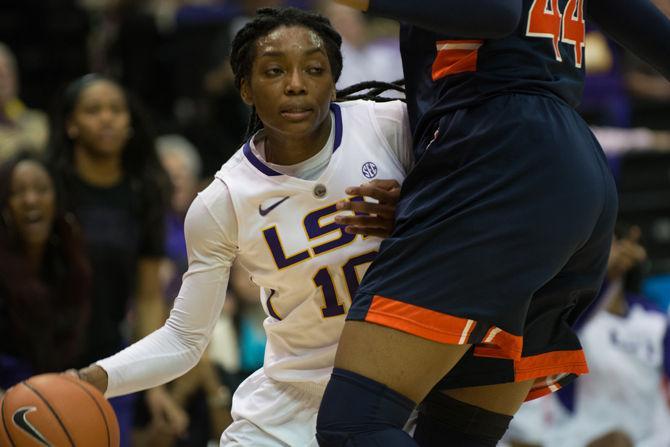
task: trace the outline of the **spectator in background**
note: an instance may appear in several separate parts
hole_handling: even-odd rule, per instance
[[[150,423],[140,431],[136,431],[135,443],[139,445],[164,446],[205,446],[208,441],[216,439],[231,421],[230,412],[230,398],[232,394],[229,388],[222,383],[218,367],[206,353],[192,370],[170,383],[167,388],[174,401],[188,411],[190,423],[186,435],[178,439],[174,434],[167,434]],[[161,280],[168,307],[172,307],[172,302],[177,295],[181,286],[181,279],[188,267],[188,262],[184,234],[184,221],[188,208],[198,192],[201,164],[197,149],[186,139],[179,135],[163,135],[156,140],[160,162],[167,173],[172,185],[172,196],[169,209],[166,215],[166,233],[165,248],[167,257],[161,267]]]
[[[512,423],[508,436],[511,445],[555,447],[654,447],[670,445],[668,396],[665,387],[670,371],[669,357],[670,343],[667,315],[640,294],[639,290],[646,253],[639,241],[641,235],[638,227],[627,229],[620,226],[609,257],[606,286],[586,316],[579,333],[591,372],[555,394],[524,404]]]
[[[585,37],[585,47],[587,63],[583,98],[578,110],[581,116],[592,126],[603,126],[626,127],[630,126],[630,103],[621,66],[621,57],[622,49],[597,29],[589,25]]]
[[[575,382],[573,393],[563,393],[558,396],[571,412],[567,420],[551,431],[546,447],[591,445],[594,440],[615,433],[629,437],[631,446],[644,447],[669,446],[670,442],[668,396],[663,387],[670,374],[669,356],[670,346],[667,316],[640,293],[643,261],[646,257],[645,250],[640,244],[640,230],[636,226],[626,231],[621,226],[613,243],[608,266],[608,280],[601,303],[602,309],[583,325],[579,333],[591,372]]]
[[[166,214],[166,228],[165,249],[167,257],[161,268],[161,273],[165,299],[172,300],[176,297],[181,285],[181,277],[186,272],[188,265],[186,246],[184,236],[184,221],[188,208],[199,190],[200,173],[202,164],[196,148],[186,139],[179,135],[165,135],[157,138],[157,147],[161,165],[168,175],[172,186],[172,192],[170,206]],[[168,308],[172,307],[172,303],[168,302]]]
[[[670,82],[648,64],[644,62],[631,53],[627,53],[624,62],[624,72],[631,100],[632,112],[632,126],[637,127],[644,127],[656,130],[670,130]],[[651,0],[666,16],[670,16],[670,0]]]
[[[392,39],[378,39],[372,36],[369,24],[361,12],[329,1],[323,5],[323,12],[330,20],[336,30],[342,35],[343,71],[337,83],[338,90],[357,83],[372,80],[391,82],[403,78],[402,63],[396,36]],[[397,24],[394,29],[397,35]]]
[[[93,298],[91,318],[86,335],[87,346],[78,366],[84,366],[96,359],[117,351],[133,339],[148,334],[161,325],[166,317],[159,275],[159,267],[164,254],[164,225],[167,202],[168,180],[158,161],[154,140],[138,106],[118,83],[101,75],[90,74],[77,79],[67,86],[58,109],[53,116],[49,150],[52,165],[65,193],[66,209],[73,212],[81,223],[93,269]],[[188,422],[185,412],[174,403],[162,388],[157,388],[145,394],[153,418],[167,433],[183,433]],[[128,445],[133,412],[133,396],[111,400],[121,427],[122,445]],[[130,333],[122,331],[124,323],[129,323]],[[125,318],[131,310],[131,318]]]
[[[17,62],[10,48],[4,44],[0,42],[0,161],[9,158],[20,149],[29,149],[35,152],[42,152],[46,144],[48,129],[47,119],[45,114],[39,111],[28,108],[19,98],[19,80]]]
[[[262,307],[257,305],[261,293],[259,287],[253,283],[248,272],[237,262],[231,267],[230,287],[236,310],[234,318],[237,334],[240,358],[240,369],[239,373],[240,383],[254,372],[263,366],[266,338],[263,322],[266,316]]]
[[[22,153],[5,162],[0,169],[0,391],[34,374],[58,371],[73,366],[80,351],[89,308],[91,273],[84,251],[80,233],[72,215],[65,214],[55,190],[53,180],[44,163],[31,154]]]

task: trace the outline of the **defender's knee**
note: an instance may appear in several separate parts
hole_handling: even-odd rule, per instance
[[[412,401],[382,384],[350,371],[335,368],[323,398],[317,420],[317,439],[321,447],[377,446],[392,447],[415,446],[417,445],[402,429],[415,405]]]

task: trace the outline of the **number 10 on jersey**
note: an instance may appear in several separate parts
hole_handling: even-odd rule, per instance
[[[562,15],[559,9],[558,0],[534,0],[529,11],[526,32],[527,36],[536,37],[551,38],[556,60],[562,61],[559,44],[561,42],[574,46],[575,65],[581,69],[585,42],[585,24],[583,12],[583,6],[584,0],[568,0]]]

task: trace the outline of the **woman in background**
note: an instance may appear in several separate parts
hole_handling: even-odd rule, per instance
[[[58,371],[73,365],[81,350],[83,333],[89,312],[91,273],[83,248],[79,229],[72,215],[65,214],[55,189],[53,179],[45,164],[33,155],[22,153],[7,161],[0,168],[0,392],[34,374]]]
[[[87,365],[94,360],[115,352],[133,339],[146,335],[161,325],[165,318],[164,304],[159,277],[159,267],[164,256],[164,224],[169,182],[157,159],[154,139],[139,107],[118,83],[101,75],[90,74],[77,79],[67,86],[61,99],[60,106],[51,117],[52,125],[49,148],[50,161],[64,192],[66,209],[73,212],[81,224],[93,270],[93,287],[91,319],[86,334],[87,345],[77,366]],[[147,403],[154,419],[168,433],[182,434],[188,423],[186,413],[174,403],[161,388],[147,393]],[[133,397],[112,400],[121,429],[122,445],[128,445],[133,416]],[[128,334],[122,330],[128,324]]]

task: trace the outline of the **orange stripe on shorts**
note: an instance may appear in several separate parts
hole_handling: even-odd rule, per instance
[[[579,350],[563,351],[555,351],[527,357],[523,357],[515,363],[515,381],[517,382],[537,378],[567,373],[580,374],[584,374],[588,373],[588,366],[583,352],[580,348]]]
[[[452,316],[428,309],[377,295],[375,295],[366,316],[365,321],[389,327],[427,339],[446,344],[467,344],[469,337],[477,323],[473,320]]]

